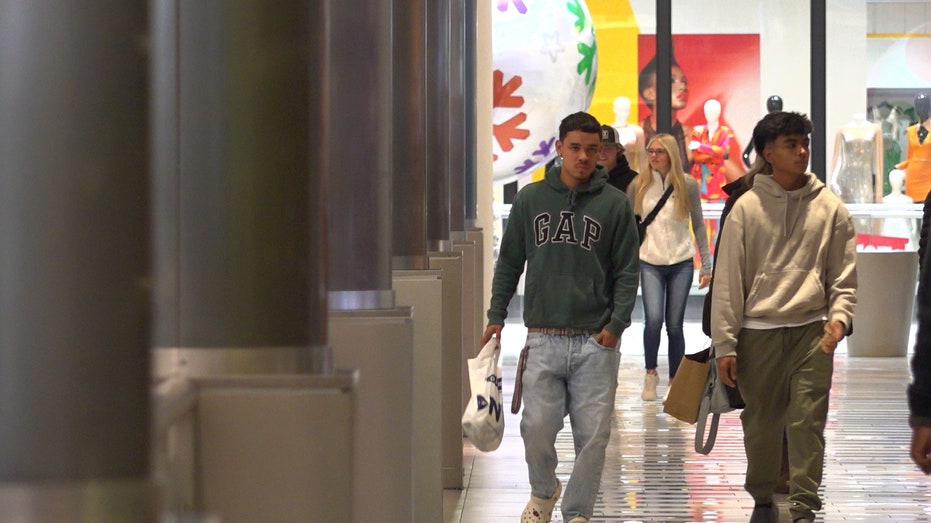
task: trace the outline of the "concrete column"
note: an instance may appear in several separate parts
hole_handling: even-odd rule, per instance
[[[359,2],[328,0],[328,27],[331,37],[327,44],[329,74],[326,97],[328,112],[325,138],[321,144],[331,152],[330,161],[319,174],[326,176],[328,205],[328,293],[330,310],[388,309],[394,306],[391,284],[391,182],[393,133],[392,128],[392,88],[391,3],[380,0],[366,0]]]
[[[336,367],[359,370],[358,399],[354,432],[354,521],[411,521],[413,517],[413,417],[409,407],[413,404],[413,324],[411,307],[396,307],[391,279],[393,221],[391,211],[394,132],[393,123],[393,72],[391,31],[396,7],[391,1],[365,0],[358,2],[328,0],[328,65],[330,76],[327,85],[327,138],[324,142],[332,156],[322,171],[327,177],[329,258],[328,295],[330,329]],[[402,100],[401,118],[418,118],[409,109],[411,101]],[[404,46],[416,46],[417,35],[404,35]],[[410,76],[408,64],[397,67]]]
[[[478,0],[464,0],[462,6],[463,12],[464,44],[463,49],[464,101],[463,136],[464,158],[464,204],[465,230],[469,231],[478,228],[477,203],[478,196],[477,181],[477,103],[477,88],[476,84],[478,37]]]
[[[448,77],[448,120],[448,156],[449,200],[448,209],[451,240],[465,240],[465,190],[466,170],[465,128],[468,119],[466,114],[465,63],[466,51],[464,6],[463,2],[449,2],[448,11],[448,30],[449,52],[447,73]]]
[[[397,0],[393,14],[394,84],[392,222],[392,269],[397,270],[423,270],[428,268],[427,245],[427,210],[426,129],[426,44],[426,6],[424,0]]]
[[[155,113],[156,222],[157,348],[182,347],[177,364],[191,374],[280,371],[330,372],[332,364],[326,342],[322,183],[314,168],[326,160],[326,150],[312,144],[322,138],[323,90],[325,10],[317,4],[292,0],[271,9],[261,0],[159,0],[153,4],[157,10],[153,90]],[[200,349],[237,349],[232,352]]]
[[[442,351],[437,349],[443,337],[442,271],[431,270],[393,271],[393,283],[398,304],[411,307],[414,312],[413,388],[414,394],[412,411],[413,425],[413,523],[434,523],[443,520],[442,468],[443,416],[442,377]],[[454,427],[458,436],[461,429]]]
[[[355,408],[355,373],[237,376],[195,379],[199,397],[196,428],[204,505],[224,523],[352,522],[353,446],[346,443],[352,441],[356,428],[351,413]]]
[[[485,308],[488,301],[487,295],[490,290],[493,271],[493,252],[495,224],[493,209],[493,189],[492,114],[493,76],[492,43],[492,0],[475,0],[478,5],[475,11],[475,78],[471,86],[474,91],[476,141],[474,147],[475,172],[476,176],[476,225],[484,231],[480,238],[482,255],[482,290],[480,302],[482,309],[479,316],[482,320],[482,330],[485,322]]]
[[[149,197],[147,74],[147,3],[143,1],[36,2],[31,0],[9,0],[0,7],[0,197],[0,440],[0,521],[96,521],[151,522],[157,519],[157,499],[150,484],[149,359],[150,326]],[[93,501],[94,516],[81,509]]]
[[[195,383],[220,384],[197,397],[196,419],[163,420],[157,431],[160,450],[172,447],[191,461],[165,459],[171,452],[157,454],[169,481],[176,512],[193,509],[182,502],[194,498],[193,510],[214,513],[225,521],[255,521],[258,513],[267,521],[351,518],[354,382],[333,385],[348,374],[333,373],[327,338],[323,169],[328,157],[324,136],[327,19],[324,3],[290,0],[269,3],[262,0],[155,0],[152,4],[154,141],[157,316],[155,376],[189,378]],[[167,401],[159,393],[156,404]]]
[[[430,258],[431,269],[442,271],[442,334],[441,347],[442,413],[442,476],[444,488],[460,489],[463,485],[463,468],[461,416],[464,410],[462,395],[462,368],[463,362],[462,343],[462,306],[463,300],[462,253],[453,251],[442,253],[431,253]]]
[[[398,522],[413,521],[414,480],[413,449],[413,381],[414,333],[410,307],[392,309],[349,311],[331,311],[329,318],[335,365],[341,369],[357,369],[359,376],[356,409],[353,428],[353,494],[352,519],[342,520],[358,523],[369,523],[373,521]]]
[[[451,124],[449,120],[449,80],[450,44],[449,39],[450,23],[449,18],[450,2],[429,2],[427,6],[427,40],[430,44],[427,48],[426,64],[427,76],[430,80],[428,84],[426,105],[427,109],[427,247],[428,251],[447,252],[451,250],[450,228],[449,171],[449,140]]]
[[[442,272],[428,270],[426,188],[426,44],[426,4],[424,0],[395,0],[393,13],[394,87],[392,224],[393,271],[392,283],[397,305],[410,307],[413,313],[412,420],[412,490],[412,523],[431,523],[443,519],[442,446],[442,407],[441,352],[437,347],[443,332]]]

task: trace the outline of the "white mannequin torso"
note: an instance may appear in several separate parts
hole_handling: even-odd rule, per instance
[[[709,99],[704,105],[704,113],[706,121],[706,128],[711,135],[719,128],[719,120],[721,112],[721,105],[717,100]]]
[[[889,180],[891,188],[892,189],[890,194],[883,197],[882,202],[892,204],[905,203],[907,204],[914,203],[912,199],[903,193],[905,171],[900,169],[892,169],[889,174]]]
[[[628,122],[631,102],[627,97],[619,97],[615,99],[614,107],[615,121],[611,124],[618,132],[618,139],[625,149],[624,153],[631,168],[642,173],[644,169],[648,168],[648,160],[645,153],[644,133],[642,128]]]

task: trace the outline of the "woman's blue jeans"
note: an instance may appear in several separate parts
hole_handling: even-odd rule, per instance
[[[685,351],[683,327],[685,311],[688,295],[693,281],[694,269],[692,259],[677,264],[661,266],[641,262],[641,292],[644,311],[644,327],[643,340],[646,369],[656,369],[658,365],[658,354],[662,328],[665,321],[668,341],[669,377],[673,378]]]

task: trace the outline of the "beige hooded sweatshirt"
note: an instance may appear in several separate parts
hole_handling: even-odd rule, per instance
[[[856,302],[856,236],[850,214],[837,196],[831,192],[810,172],[805,187],[795,191],[786,191],[768,175],[756,174],[752,189],[740,197],[729,214],[716,253],[717,261],[711,310],[711,332],[716,356],[737,355],[737,335],[741,328],[768,329],[805,325],[820,320],[838,320],[850,328]]]

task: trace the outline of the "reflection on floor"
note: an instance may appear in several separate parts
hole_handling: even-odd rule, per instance
[[[695,428],[663,413],[661,403],[640,401],[643,370],[641,332],[625,332],[613,431],[593,522],[748,522],[753,503],[742,487],[745,467],[739,413],[723,414],[715,447],[708,457],[693,451]],[[907,358],[851,358],[842,346],[837,355],[827,431],[827,453],[822,495],[825,506],[817,522],[931,522],[931,479],[922,475],[907,457],[910,441],[905,394],[908,377]],[[506,435],[500,448],[492,453],[477,452],[466,440],[464,449],[465,489],[444,491],[444,523],[516,523],[529,496],[522,442],[519,433],[519,415],[506,414]],[[509,324],[504,333],[504,378],[505,406],[510,404],[517,352],[524,336],[520,326]],[[560,459],[557,474],[565,483],[573,465],[572,441],[567,425],[556,440]],[[705,340],[696,324],[686,326],[690,340]],[[782,521],[791,522],[784,497],[778,497]],[[663,377],[659,391],[661,398],[667,381]],[[553,522],[563,522],[557,510]],[[667,362],[661,357],[661,376]],[[688,352],[700,350],[701,341]]]

